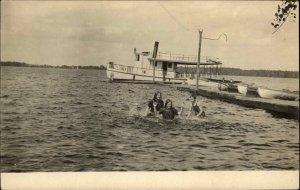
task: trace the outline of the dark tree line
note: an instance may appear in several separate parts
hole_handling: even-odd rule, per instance
[[[23,62],[1,62],[3,61],[0,62],[1,66],[9,66],[22,67],[26,67],[29,65]]]
[[[245,70],[233,68],[222,68],[222,74],[225,75],[229,75],[244,76],[248,76],[267,77],[271,77],[288,78],[298,78],[299,76],[299,72],[295,71],[289,71],[271,70]]]
[[[106,67],[102,65],[98,66],[69,66],[65,65],[59,66],[43,65],[39,65],[29,64],[22,62],[6,61],[1,61],[0,64],[0,66],[7,66],[24,67],[33,67],[50,68],[57,68],[74,69],[85,69],[102,70],[106,70]]]
[[[219,68],[218,72],[223,75],[243,76],[250,76],[265,77],[269,77],[288,78],[299,78],[299,72],[297,71],[290,71],[270,70],[244,70],[236,68],[228,68],[224,67],[220,69]],[[185,68],[183,67],[178,67],[177,69],[177,73],[181,73],[182,74],[185,72],[191,74],[196,74],[196,68],[194,67]],[[199,73],[205,73],[203,69],[204,68],[201,68]],[[212,69],[212,73],[216,73],[216,69]],[[211,71],[208,69],[206,73],[208,73]]]

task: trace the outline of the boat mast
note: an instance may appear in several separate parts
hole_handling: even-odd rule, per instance
[[[156,60],[155,60],[157,56],[158,47],[159,43],[158,41],[155,41],[153,53],[153,56],[151,57],[155,58],[153,60],[153,82],[155,82],[155,66]]]
[[[198,90],[199,71],[200,61],[201,52],[201,48],[202,36],[203,30],[199,30],[199,40],[198,55],[197,68],[196,83],[196,89]]]

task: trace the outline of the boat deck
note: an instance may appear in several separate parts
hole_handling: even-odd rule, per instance
[[[220,91],[216,88],[203,86],[199,86],[198,90],[197,91],[195,86],[178,85],[176,89],[183,91],[187,91],[199,95],[210,98],[217,99],[243,106],[248,107],[262,109],[264,109],[271,112],[280,113],[294,118],[299,119],[299,101],[290,101],[275,99],[269,99],[257,97],[247,96],[242,95],[242,94],[224,91]]]

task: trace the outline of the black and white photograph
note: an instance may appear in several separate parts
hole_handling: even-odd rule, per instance
[[[13,1],[3,0],[1,4],[1,87],[0,101],[1,151],[0,159],[1,177],[1,189],[27,189],[21,182],[31,183],[31,175],[52,175],[58,180],[63,179],[62,174],[98,174],[105,177],[110,174],[124,176],[132,174],[151,173],[155,178],[147,178],[159,190],[161,186],[155,181],[162,175],[214,172],[218,175],[223,172],[266,172],[266,176],[273,172],[284,172],[274,183],[287,183],[279,188],[299,189],[299,2],[295,0],[261,1],[32,1]],[[217,189],[240,189],[233,181],[229,186],[218,186]],[[172,187],[185,188],[178,180],[167,182]],[[111,189],[122,188],[120,181],[107,177],[120,186]],[[274,188],[259,185],[254,188]],[[51,190],[52,182],[45,180]],[[195,185],[196,189],[209,188]],[[246,178],[250,184],[256,180]],[[134,182],[134,176],[127,181]],[[140,189],[148,187],[142,184]]]

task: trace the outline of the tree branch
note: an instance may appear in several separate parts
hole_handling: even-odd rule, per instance
[[[286,21],[292,11],[291,9],[290,9],[287,15],[286,20],[281,23],[281,25],[279,25],[279,27],[271,34],[275,34],[283,25]]]

